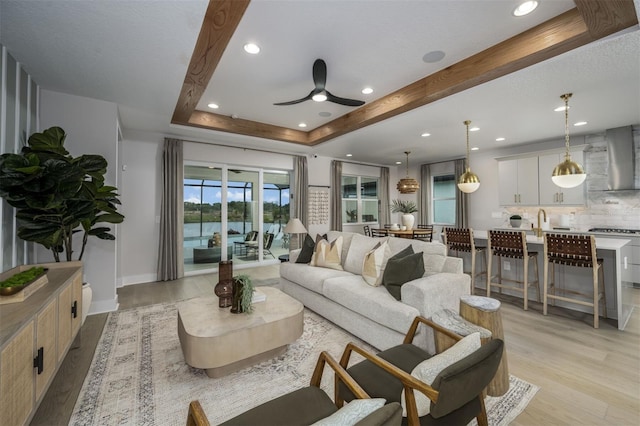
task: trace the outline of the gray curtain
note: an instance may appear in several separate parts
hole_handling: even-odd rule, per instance
[[[342,185],[341,181],[342,175],[342,167],[343,163],[341,161],[333,160],[331,164],[331,174],[330,183],[331,199],[330,222],[331,230],[342,231],[342,196],[341,191]]]
[[[389,185],[389,167],[381,167],[380,176],[380,192],[379,196],[380,204],[379,223],[383,225],[386,224],[391,223],[390,212]]]
[[[456,221],[455,226],[459,228],[468,228],[468,206],[469,194],[464,193],[456,187]],[[460,177],[465,171],[465,158],[461,159],[455,160],[455,179],[457,184]]]
[[[420,170],[420,179],[419,204],[419,219],[418,224],[429,224],[433,222],[430,219],[429,208],[431,200],[431,192],[432,178],[429,164],[422,164]]]
[[[296,156],[294,159],[294,180],[293,207],[292,218],[296,217],[302,222],[306,229],[308,229],[308,173],[307,160],[306,156]],[[292,237],[293,241],[291,247],[300,247],[298,241],[299,235],[293,233]]]
[[[162,173],[162,198],[160,216],[159,254],[158,258],[157,279],[161,281],[178,279],[184,276],[183,237],[183,209],[184,205],[183,194],[184,175],[183,170],[183,144],[181,140],[165,138]]]

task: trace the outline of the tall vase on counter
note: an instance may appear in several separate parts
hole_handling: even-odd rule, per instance
[[[399,200],[397,199],[392,201],[391,208],[392,213],[402,213],[401,221],[403,226],[405,226],[407,230],[412,230],[416,219],[412,214],[418,211],[416,203],[412,201],[406,200]]]
[[[219,297],[219,308],[226,308],[232,305],[233,287],[233,261],[221,261],[219,264],[219,281],[214,290],[215,294]]]

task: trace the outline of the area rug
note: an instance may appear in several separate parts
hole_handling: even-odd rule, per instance
[[[309,310],[304,311],[304,334],[281,356],[218,379],[208,378],[203,370],[191,368],[185,364],[177,334],[177,312],[175,304],[169,303],[116,312],[109,315],[90,368],[77,401],[70,421],[70,425],[177,425],[185,423],[189,401],[198,399],[212,424],[217,424],[262,403],[308,384],[319,353],[324,350],[339,359],[345,345],[351,341],[368,350],[375,351],[372,347]],[[511,375],[509,391],[501,398],[487,398],[486,403],[490,425],[507,425],[523,410],[539,388]],[[326,369],[321,386],[329,395],[333,395],[333,376],[330,369]]]

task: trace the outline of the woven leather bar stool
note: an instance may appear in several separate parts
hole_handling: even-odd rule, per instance
[[[537,258],[538,253],[528,251],[526,243],[526,235],[524,231],[499,231],[489,230],[488,247],[488,251],[489,255],[487,271],[487,297],[491,296],[491,286],[498,287],[500,291],[504,288],[523,292],[524,306],[524,310],[528,310],[528,289],[531,285],[537,289],[537,301],[540,302],[539,272]],[[502,258],[520,259],[523,260],[523,280],[511,279],[502,278]],[[498,256],[498,265],[497,282],[493,282],[492,269],[492,262],[493,256]],[[529,261],[533,261],[536,279],[529,281]],[[504,281],[514,284],[515,285],[504,285]]]
[[[449,256],[450,252],[455,251],[456,258],[460,252],[470,253],[471,265],[470,271],[464,273],[469,273],[471,277],[471,294],[474,294],[476,278],[487,274],[487,266],[486,247],[480,246],[476,246],[473,237],[473,230],[470,228],[444,228],[443,231],[444,243],[447,247]],[[484,268],[479,271],[476,271],[476,254],[481,252],[484,265]]]
[[[595,236],[554,234],[545,234],[544,241],[544,254],[545,258],[544,269],[543,314],[547,316],[548,299],[557,300],[593,307],[594,323],[594,328],[599,328],[599,303],[602,299],[604,316],[607,317],[606,298],[604,283],[603,259],[597,258],[596,251]],[[582,267],[591,268],[593,273],[593,293],[589,294],[563,288],[556,288],[555,283],[555,264],[573,267]],[[586,297],[589,301],[569,297],[566,295],[574,295]],[[549,281],[549,263],[551,267],[551,281]],[[562,296],[556,295],[556,290],[562,292]]]

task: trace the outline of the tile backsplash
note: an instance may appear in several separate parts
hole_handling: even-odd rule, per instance
[[[612,227],[632,229],[640,229],[640,190],[618,191],[604,191],[607,187],[608,160],[607,155],[607,144],[603,134],[585,136],[585,143],[589,145],[585,152],[585,162],[584,166],[587,173],[587,205],[582,207],[544,207],[552,226],[560,226],[560,215],[571,215],[571,227],[580,230],[587,230],[593,227]],[[633,126],[635,165],[635,187],[640,189],[640,126]],[[537,217],[538,207],[512,207],[505,210],[510,214],[519,213],[531,223],[537,224]],[[522,226],[530,226],[528,223]]]

